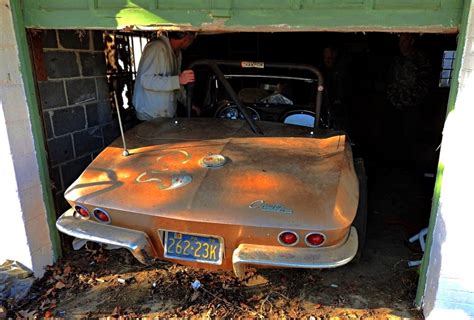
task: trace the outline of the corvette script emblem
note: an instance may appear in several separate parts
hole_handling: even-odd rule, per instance
[[[292,210],[286,207],[281,204],[268,204],[263,200],[256,200],[249,205],[249,208],[255,209],[259,209],[263,211],[274,212],[288,214],[292,214],[293,212]]]

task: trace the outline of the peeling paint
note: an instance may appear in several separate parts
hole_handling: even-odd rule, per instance
[[[172,7],[166,7],[151,5],[154,1],[150,0],[150,6],[142,7],[135,4],[131,7],[126,5],[114,7],[101,7],[100,3],[90,10],[87,0],[76,0],[83,5],[63,3],[59,8],[42,1],[39,7],[39,0],[23,1],[24,16],[27,28],[72,29],[121,29],[132,26],[137,29],[146,30],[157,28],[171,30],[192,30],[208,32],[267,32],[320,31],[346,32],[365,31],[396,32],[414,31],[428,33],[454,33],[458,31],[463,0],[432,0],[427,7],[425,0],[402,1],[396,0],[384,0],[382,5],[374,0],[365,0],[358,4],[343,1],[311,4],[301,1],[257,2],[253,1],[225,2],[192,1]]]

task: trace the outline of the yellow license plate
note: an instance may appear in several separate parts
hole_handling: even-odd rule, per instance
[[[165,231],[165,236],[164,257],[192,261],[214,264],[222,264],[223,249],[222,242],[218,237],[195,235],[169,231]]]

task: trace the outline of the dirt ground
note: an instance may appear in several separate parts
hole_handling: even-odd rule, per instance
[[[418,280],[418,270],[407,266],[407,261],[421,259],[421,252],[417,244],[408,245],[406,239],[426,226],[429,213],[433,182],[421,174],[416,175],[408,170],[379,168],[369,171],[369,221],[366,245],[362,260],[339,268],[323,270],[277,269],[250,272],[245,282],[239,281],[230,273],[205,271],[158,261],[152,266],[142,266],[125,250],[106,251],[93,244],[76,252],[72,251],[54,266],[49,267],[44,277],[36,282],[27,300],[8,308],[10,316],[83,317],[93,318],[110,317],[226,317],[334,319],[422,319],[421,313],[413,306]],[[190,285],[197,279],[202,286],[195,290]]]

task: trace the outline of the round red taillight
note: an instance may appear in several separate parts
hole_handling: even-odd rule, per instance
[[[279,234],[278,239],[280,243],[287,246],[291,246],[295,245],[298,241],[299,239],[298,235],[294,232],[290,231],[284,231]]]
[[[105,210],[101,209],[95,209],[94,212],[94,217],[99,221],[105,223],[109,223],[111,222],[111,218],[110,216]]]
[[[89,211],[85,208],[81,206],[75,206],[75,211],[83,218],[88,219],[90,216]]]
[[[306,240],[306,244],[310,246],[319,246],[324,243],[325,239],[325,237],[323,234],[317,233],[311,233],[307,235],[305,239]]]

